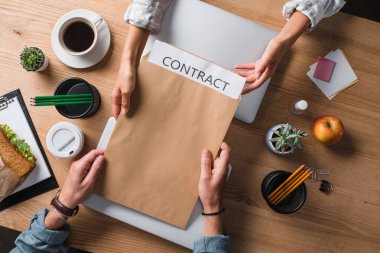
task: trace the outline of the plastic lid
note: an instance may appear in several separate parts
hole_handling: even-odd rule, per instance
[[[80,128],[72,123],[66,122],[59,122],[50,129],[47,136],[46,141],[47,146],[50,152],[54,155],[61,158],[68,158],[76,156],[82,149],[84,144],[84,137],[82,132]]]
[[[303,100],[298,101],[295,105],[295,108],[298,110],[306,110],[308,106],[308,105],[307,101]]]

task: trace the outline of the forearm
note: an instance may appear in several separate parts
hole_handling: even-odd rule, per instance
[[[51,208],[45,218],[45,225],[47,229],[52,230],[58,230],[62,228],[65,224],[66,223],[65,220],[60,217],[59,216],[57,212],[54,208]]]
[[[149,31],[135,26],[131,25],[129,31],[125,44],[123,52],[120,66],[119,75],[128,75],[131,71],[136,72],[139,64],[140,59],[146,43],[149,35]]]
[[[300,12],[296,11],[290,18],[281,31],[274,39],[276,41],[280,43],[286,44],[290,48],[294,43],[304,32],[310,25],[310,21],[309,18]]]
[[[205,236],[222,235],[223,233],[223,217],[220,215],[216,215],[218,216],[205,216],[204,219],[204,234]]]

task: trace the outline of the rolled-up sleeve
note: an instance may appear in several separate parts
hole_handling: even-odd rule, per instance
[[[21,253],[44,252],[68,252],[68,246],[64,244],[69,234],[69,227],[67,223],[59,230],[48,230],[45,225],[45,218],[48,212],[48,209],[43,209],[34,216],[31,221],[29,229],[22,233],[17,237],[15,241],[16,247],[10,253]]]
[[[169,5],[172,0],[133,0],[129,6],[124,16],[124,20],[129,23],[133,25],[141,28],[146,29],[153,33],[158,32],[160,28],[161,22],[165,12]]]
[[[200,238],[194,242],[194,253],[228,253],[229,247],[229,237],[227,236],[221,235],[218,235],[214,236],[204,236]]]
[[[286,3],[283,7],[282,13],[285,18],[289,19],[296,10],[302,13],[310,19],[311,25],[309,29],[308,28],[306,32],[313,30],[320,21],[324,18],[331,16],[335,14],[343,7],[346,2],[345,0],[291,0]]]

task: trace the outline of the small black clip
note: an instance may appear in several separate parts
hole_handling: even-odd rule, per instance
[[[8,106],[8,102],[9,104],[7,97],[2,97],[4,96],[0,97],[0,111],[6,109]]]
[[[319,189],[320,191],[325,193],[328,194],[332,191],[333,191],[333,187],[331,183],[330,183],[326,180],[322,180],[321,184]]]

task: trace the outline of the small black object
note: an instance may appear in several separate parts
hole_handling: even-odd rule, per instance
[[[205,216],[215,216],[220,214],[224,212],[225,210],[225,208],[222,208],[220,211],[212,213],[206,213],[202,212],[202,215]]]
[[[327,193],[325,194],[329,194],[333,189],[332,185],[326,180],[322,180],[321,183],[319,190],[322,192]]]
[[[93,102],[90,104],[66,105],[55,106],[58,112],[65,117],[73,119],[90,117],[97,112],[100,106],[101,100],[100,94],[96,87],[90,84],[86,81],[80,78],[76,77],[72,77],[62,81],[58,86],[55,91],[54,95],[80,94],[93,94]]]
[[[268,200],[268,196],[290,176],[292,173],[280,170],[277,170],[270,173],[264,178],[262,183],[261,188],[262,195],[270,208],[276,212],[282,214],[289,214],[295,212],[301,208],[306,201],[307,193],[306,187],[305,183],[303,183],[297,187],[294,191],[279,204],[275,206]]]

